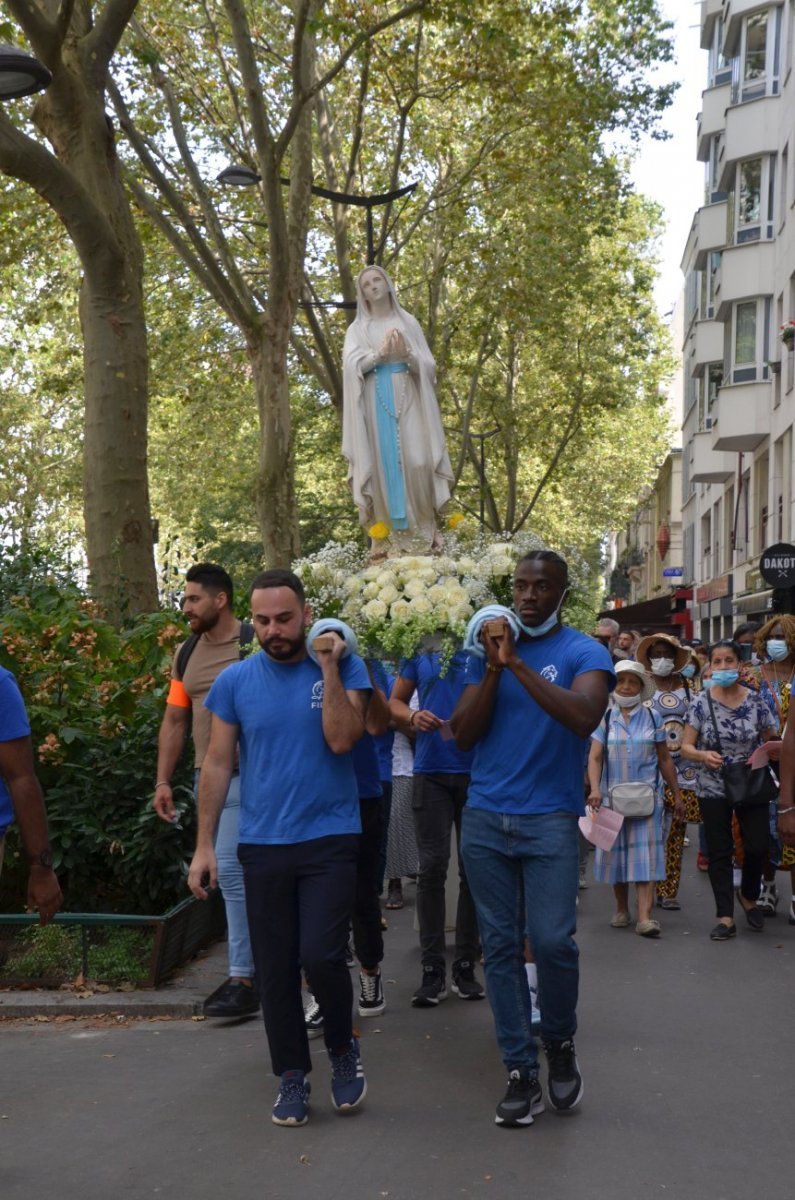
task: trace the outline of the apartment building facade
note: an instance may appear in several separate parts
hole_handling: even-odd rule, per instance
[[[702,0],[700,11],[701,46],[709,51],[708,73],[697,130],[697,156],[705,165],[705,201],[695,215],[682,262],[685,284],[683,347],[684,378],[682,536],[683,582],[693,587],[693,633],[707,640],[727,635],[742,619],[763,619],[772,612],[773,595],[757,569],[762,550],[774,543],[789,543],[793,533],[793,420],[795,416],[795,343],[782,340],[781,329],[795,314],[795,0],[761,3],[757,0]]]

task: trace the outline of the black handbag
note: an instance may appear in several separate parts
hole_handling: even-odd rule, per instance
[[[753,769],[746,761],[736,763],[724,763],[721,768],[727,802],[733,810],[744,809],[767,805],[777,796],[777,781],[769,765]],[[714,729],[718,752],[723,756],[723,751],[713,704],[711,692],[707,689],[707,698]]]

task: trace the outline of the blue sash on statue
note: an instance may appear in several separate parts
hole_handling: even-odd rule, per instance
[[[375,406],[378,436],[386,494],[386,499],[392,528],[400,530],[408,528],[405,491],[400,449],[400,431],[394,403],[393,375],[409,371],[406,363],[377,364],[374,369],[375,375],[376,401]]]

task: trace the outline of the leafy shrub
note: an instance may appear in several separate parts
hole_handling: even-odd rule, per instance
[[[150,808],[159,726],[163,713],[173,647],[186,635],[177,613],[162,612],[140,617],[119,631],[103,619],[95,606],[67,576],[56,578],[39,569],[25,582],[18,571],[13,582],[28,583],[24,591],[13,595],[0,590],[0,663],[15,674],[26,702],[39,775],[46,799],[55,866],[65,892],[66,911],[163,912],[185,897],[185,862],[192,850],[195,826],[190,755],[186,752],[175,780],[175,798],[182,817],[176,826],[167,826]],[[0,908],[19,908],[24,894],[24,867],[11,831],[0,895]]]

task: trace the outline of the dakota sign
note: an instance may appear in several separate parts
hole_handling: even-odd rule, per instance
[[[787,588],[795,586],[795,545],[780,543],[765,549],[760,557],[759,570],[764,580],[773,588]]]

